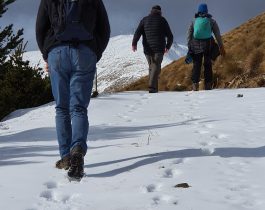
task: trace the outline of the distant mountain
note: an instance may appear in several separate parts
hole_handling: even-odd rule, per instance
[[[131,44],[133,37],[132,35],[122,35],[111,38],[110,42],[101,60],[98,64],[98,75],[100,91],[112,91],[123,86],[127,85],[143,76],[148,75],[148,67],[141,42],[141,40],[138,44],[138,49],[136,53],[132,52],[131,48]],[[175,44],[170,51],[165,57],[162,66],[165,66],[169,64],[173,61],[179,58],[185,54],[187,50],[185,46]]]
[[[250,20],[223,36],[225,48],[227,53],[226,58],[219,57],[213,66],[214,78],[214,88],[240,88],[261,87],[265,87],[265,13],[264,13]],[[186,65],[183,58],[175,61],[171,64],[165,67],[162,71],[159,84],[160,90],[180,91],[183,90],[191,90],[191,77],[192,65]],[[144,77],[128,86],[123,90],[142,90],[147,89],[147,77]],[[203,88],[203,72],[200,86]]]
[[[99,92],[110,92],[125,86],[148,74],[148,67],[141,42],[141,40],[138,44],[138,51],[134,53],[131,49],[132,35],[119,35],[121,36],[112,37],[106,50],[103,55],[102,59],[100,61],[97,65],[98,81],[98,88]],[[186,54],[187,50],[186,46],[180,45],[174,43],[170,51],[164,58],[162,65],[163,67],[178,59]],[[25,53],[24,58],[25,59],[30,61],[31,65],[35,66],[39,64],[43,68],[44,64],[40,51],[32,51]]]

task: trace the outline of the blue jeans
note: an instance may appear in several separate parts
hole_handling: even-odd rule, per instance
[[[96,69],[96,65],[97,59],[95,53],[89,48],[83,45],[79,45],[76,47],[69,45],[59,46],[53,49],[49,52],[48,59],[49,68],[52,90],[56,105],[56,128],[60,154],[61,158],[62,158],[70,154],[71,149],[78,145],[82,147],[84,154],[87,152],[87,137],[89,125],[87,114],[87,110],[90,100],[94,77]]]

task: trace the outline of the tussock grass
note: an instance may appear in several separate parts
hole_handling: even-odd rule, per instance
[[[255,49],[249,54],[246,60],[246,70],[248,74],[249,72],[250,76],[252,76],[256,75],[260,73],[259,70],[260,65],[262,62],[264,58],[264,53],[263,51],[259,49]]]

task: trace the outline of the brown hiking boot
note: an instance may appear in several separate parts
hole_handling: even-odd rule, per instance
[[[192,86],[192,90],[195,91],[199,91],[199,83],[193,83]]]
[[[70,179],[80,181],[84,175],[84,153],[81,146],[79,145],[75,147],[74,147],[71,152],[71,161],[70,159],[71,164],[70,168],[68,172],[68,176]]]
[[[69,169],[71,164],[70,161],[70,156],[71,155],[67,156],[61,159],[56,162],[56,168],[59,169],[63,169],[67,170]]]

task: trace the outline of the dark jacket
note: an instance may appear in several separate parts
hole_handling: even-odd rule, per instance
[[[172,45],[173,41],[173,35],[167,21],[163,16],[162,18],[161,13],[152,12],[149,16],[143,18],[140,23],[134,35],[134,37],[132,43],[133,46],[137,46],[137,42],[138,42],[141,36],[143,36],[143,41],[144,53],[148,55],[151,55],[155,53],[164,53],[165,48],[169,49]]]
[[[84,44],[91,48],[96,54],[99,61],[104,51],[107,46],[110,36],[110,27],[107,13],[102,0],[80,0],[81,20],[85,27],[87,31],[93,34],[93,40],[89,41],[85,41]],[[58,0],[41,0],[38,13],[36,25],[36,37],[39,48],[43,55],[44,60],[47,60],[49,51],[53,48],[57,46],[63,45],[68,43],[63,43],[55,38],[55,34],[54,32],[58,18]]]
[[[195,20],[193,20],[189,28],[187,36],[187,41],[189,49],[192,53],[197,54],[207,51],[211,46],[211,39],[207,40],[200,40],[194,39],[193,35],[194,29],[194,24]],[[220,31],[217,23],[212,17],[212,15],[208,14],[204,14],[199,13],[195,14],[195,19],[199,17],[204,17],[205,15],[208,19],[209,18],[212,30],[219,46],[220,47],[224,46],[223,45],[223,44]]]

